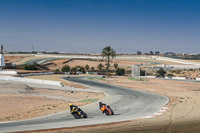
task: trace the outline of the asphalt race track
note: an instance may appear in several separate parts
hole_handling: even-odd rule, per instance
[[[0,123],[0,132],[6,132],[23,131],[32,130],[47,129],[58,128],[71,127],[87,125],[104,123],[117,122],[135,119],[140,118],[144,118],[153,114],[160,110],[164,106],[169,102],[169,98],[164,96],[143,92],[134,90],[126,88],[105,84],[95,81],[89,80],[85,78],[77,77],[72,77],[68,78],[63,78],[68,80],[89,86],[90,88],[100,90],[106,94],[106,98],[100,101],[108,103],[115,113],[115,115],[111,116],[107,116],[101,113],[99,109],[98,102],[93,103],[80,108],[88,114],[88,119],[76,119],[67,111],[49,115],[42,117],[23,121],[3,123]]]

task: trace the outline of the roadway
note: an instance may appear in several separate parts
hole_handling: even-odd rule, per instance
[[[27,120],[15,122],[0,123],[0,132],[7,132],[22,131],[57,128],[72,127],[88,125],[114,122],[118,122],[147,117],[159,111],[162,107],[166,105],[169,101],[168,97],[144,92],[126,88],[122,87],[115,86],[94,81],[79,77],[72,77],[68,78],[64,78],[64,79],[82,84],[86,85],[93,89],[104,92],[106,94],[106,98],[102,99],[101,101],[109,104],[115,113],[115,115],[111,116],[107,116],[101,113],[98,106],[98,102],[92,103],[80,108],[88,114],[88,119],[76,119],[67,111],[61,112],[38,118]]]

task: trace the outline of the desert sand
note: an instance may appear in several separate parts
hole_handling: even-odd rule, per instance
[[[130,79],[126,77],[114,77],[109,79],[101,80],[101,82],[105,82],[111,84],[117,85],[139,90],[168,96],[171,99],[167,106],[168,110],[161,115],[156,117],[150,118],[133,120],[119,123],[114,123],[102,125],[96,125],[85,127],[81,127],[61,129],[37,131],[38,132],[61,133],[68,132],[77,133],[75,132],[90,133],[101,133],[105,132],[114,133],[128,132],[133,133],[131,132],[138,133],[177,133],[175,132],[184,133],[200,133],[200,117],[199,113],[200,107],[200,88],[199,83],[179,81],[164,80],[158,79],[147,79],[147,81],[137,81]]]
[[[21,83],[15,82],[4,81],[0,81],[0,109],[1,107],[0,114],[0,121],[13,121],[24,120],[28,119],[42,116],[62,111],[68,110],[69,108],[69,104],[72,103],[76,105],[81,106],[98,100],[103,98],[105,96],[103,93],[81,92],[72,91],[54,90],[47,89],[33,88]],[[82,86],[77,86],[80,87]]]

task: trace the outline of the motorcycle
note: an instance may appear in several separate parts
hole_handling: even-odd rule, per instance
[[[78,109],[72,110],[71,113],[76,119],[85,118],[87,118],[87,114],[79,108]]]
[[[103,104],[101,107],[101,111],[107,115],[107,116],[112,115],[114,115],[114,113],[112,109],[111,109],[109,105],[107,105]]]

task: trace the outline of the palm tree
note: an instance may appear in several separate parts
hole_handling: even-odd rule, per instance
[[[104,57],[107,58],[107,68],[106,66],[107,72],[107,76],[108,78],[109,74],[110,60],[111,56],[112,58],[116,57],[116,51],[112,48],[110,47],[112,46],[108,46],[104,48],[103,47],[102,54],[103,59]]]

